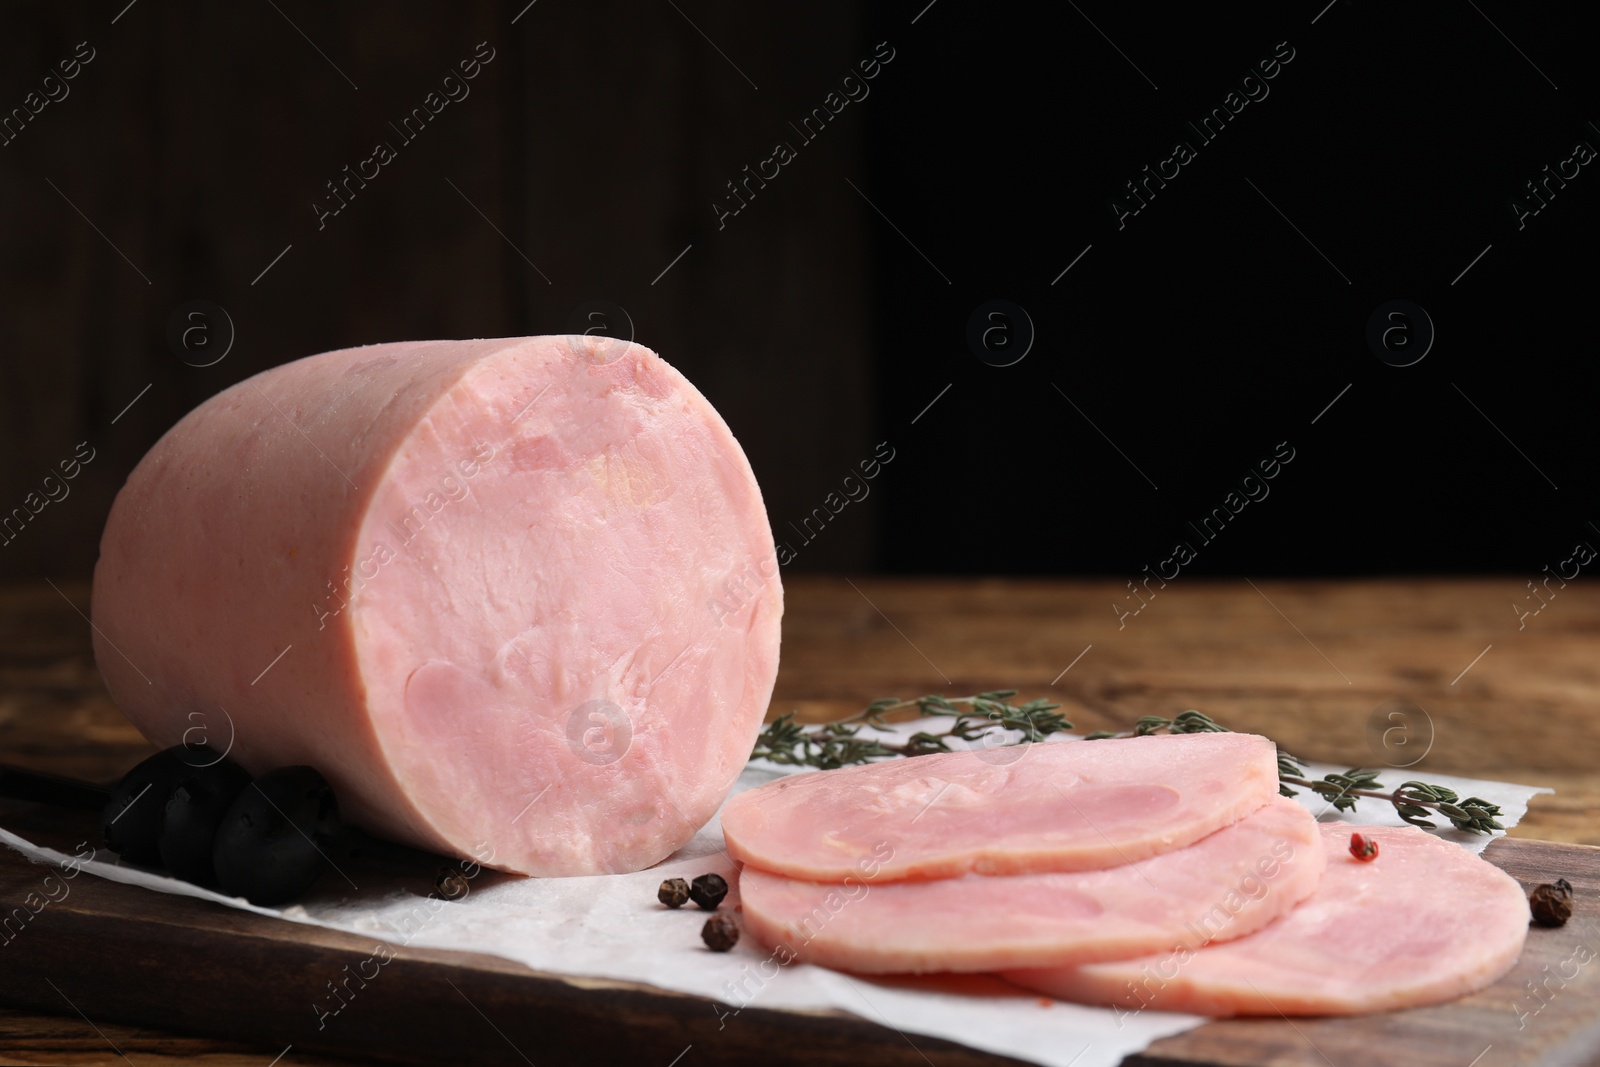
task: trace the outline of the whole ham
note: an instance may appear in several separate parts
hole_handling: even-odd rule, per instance
[[[731,798],[720,819],[730,856],[747,865],[802,880],[837,883],[872,866],[875,881],[1104,868],[1137,861],[1190,844],[1244,817],[1277,795],[1276,748],[1261,736],[1231,733],[1198,733],[1027,745],[936,754],[785,777]]]
[[[1250,936],[1192,951],[1186,946],[1138,958],[1072,967],[1010,971],[1004,977],[1028,988],[1084,1003],[1216,1015],[1337,1015],[1376,1012],[1441,1003],[1489,985],[1516,963],[1526,936],[1531,911],[1521,888],[1509,875],[1468,851],[1416,828],[1359,827],[1334,822],[1320,827],[1328,864],[1316,892],[1288,914]],[[1377,858],[1360,862],[1347,851],[1352,830],[1358,830],[1379,844]]]
[[[876,884],[870,876],[847,877],[843,884],[799,881],[746,866],[738,879],[744,924],[762,943],[803,961],[860,973],[972,972],[1128,958],[1186,943],[1192,947],[1249,934],[1286,913],[1315,890],[1326,863],[1315,818],[1297,802],[1277,796],[1255,812],[1189,846],[1126,865],[1090,871],[989,876],[972,874],[956,878]]]
[[[115,501],[102,540],[92,596],[96,659],[117,704],[157,746],[204,739],[256,771],[307,763],[324,772],[351,821],[390,838],[522,874],[569,875],[637,871],[671,854],[715,813],[746,761],[769,700],[777,668],[782,595],[770,526],[749,464],[722,418],[684,377],[645,347],[589,336],[381,344],[318,355],[263,372],[216,395],[181,420],[144,456]]]

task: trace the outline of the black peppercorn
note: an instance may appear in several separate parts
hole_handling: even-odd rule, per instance
[[[715,910],[727,894],[728,888],[726,881],[720,876],[714,873],[708,873],[694,879],[689,889],[689,897],[704,910]]]
[[[739,937],[739,930],[734,920],[726,914],[718,914],[709,918],[703,926],[701,935],[704,942],[713,952],[728,952],[737,944]]]
[[[689,884],[683,878],[672,878],[663,881],[658,890],[658,898],[662,904],[674,909],[679,908],[690,899],[691,891]]]
[[[1534,921],[1542,926],[1553,927],[1563,926],[1572,915],[1572,886],[1564,879],[1558,879],[1552,884],[1542,884],[1536,887],[1530,896],[1530,905]]]

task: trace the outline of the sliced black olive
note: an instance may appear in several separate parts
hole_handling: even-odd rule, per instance
[[[165,806],[164,820],[158,842],[161,861],[173,876],[201,885],[214,883],[213,854],[214,840],[223,819],[239,795],[250,783],[250,776],[231,760],[223,759],[209,766],[185,769]]]
[[[224,891],[262,906],[284,903],[301,895],[317,880],[327,862],[323,853],[339,830],[338,804],[331,787],[319,772],[309,766],[294,766],[268,772],[243,789],[225,815],[214,842],[213,859],[216,875]]]
[[[108,847],[128,862],[157,866],[161,861],[159,841],[167,803],[183,774],[218,761],[218,751],[205,745],[179,745],[154,754],[133,768],[114,789],[102,812],[102,833]]]

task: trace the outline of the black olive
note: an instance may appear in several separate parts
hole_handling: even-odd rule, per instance
[[[204,745],[179,745],[154,754],[133,768],[114,789],[102,812],[102,833],[108,847],[129,862],[148,865],[161,863],[159,841],[167,803],[183,774],[218,761],[217,750]]]
[[[339,829],[338,805],[333,791],[321,774],[309,766],[279,768],[256,779],[237,796],[218,829],[213,850],[214,871],[224,891],[259,905],[286,903],[306,891],[316,880],[326,864],[324,853]]]
[[[209,766],[188,769],[180,776],[167,804],[158,844],[161,861],[173,876],[201,885],[214,883],[213,848],[218,828],[233,803],[250,782],[250,776],[231,760],[223,759]]]

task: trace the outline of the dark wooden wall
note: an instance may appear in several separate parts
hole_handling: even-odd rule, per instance
[[[1569,558],[1600,521],[1588,434],[1600,371],[1590,352],[1592,272],[1582,257],[1600,217],[1590,156],[1600,141],[1594,68],[1579,14],[1481,2],[1176,5],[1158,22],[1116,3],[986,6],[943,0],[737,5],[725,0],[509,0],[473,3],[97,0],[89,5],[0,11],[0,123],[83,40],[96,56],[0,153],[0,521],[84,440],[97,458],[13,540],[0,533],[0,577],[87,573],[110,496],[145,449],[187,409],[248,373],[322,349],[383,340],[563,332],[580,303],[603,298],[628,309],[636,336],[682,368],[722,411],[750,454],[777,534],[798,553],[787,569],[878,569],[909,573],[1140,574],[1165,562],[1233,488],[1281,448],[1300,458],[1194,565],[1203,574],[1538,573]],[[494,60],[320,230],[314,203],[452,71],[484,41]],[[185,366],[165,336],[172,313],[194,299],[222,305],[238,327],[235,348],[215,367]],[[1034,337],[1026,359],[1001,367],[968,334],[994,299],[1023,308]],[[1414,365],[1376,348],[1367,328],[1396,299],[1421,312],[1438,339]],[[805,141],[795,127],[882,49],[872,90]],[[798,152],[737,214],[720,220],[713,206],[782,139]],[[1134,215],[1127,184],[1188,139],[1197,154]],[[840,506],[843,478],[879,453],[895,456],[863,503]],[[1257,97],[1210,137],[1190,129],[1239,87]],[[813,540],[799,530],[830,501],[839,512]],[[1569,176],[1548,178],[1536,216],[1526,186],[1552,166]]]
[[[864,185],[864,118],[846,111],[738,215],[719,222],[712,205],[746,164],[754,166],[868,49],[855,0],[751,11],[727,0],[652,2],[309,3],[304,0],[248,0],[235,4],[113,0],[107,3],[0,11],[0,110],[27,106],[29,92],[67,94],[10,130],[0,158],[0,515],[24,503],[83,441],[95,457],[0,550],[0,578],[87,575],[110,499],[144,451],[188,409],[233,382],[289,359],[342,346],[392,340],[565,332],[578,304],[603,298],[627,309],[637,338],[678,366],[719,408],[750,455],[775,523],[811,510],[872,447],[865,206],[841,178]],[[173,312],[194,299],[223,307],[236,330],[228,356],[210,367],[188,366],[167,342]],[[867,562],[874,514],[860,508],[802,554],[795,567],[860,566]],[[483,43],[494,56],[409,144],[391,129]],[[396,157],[320,226],[314,202],[333,203],[324,185],[368,157],[379,139],[395,145]],[[94,55],[69,82],[43,83],[83,41]]]

